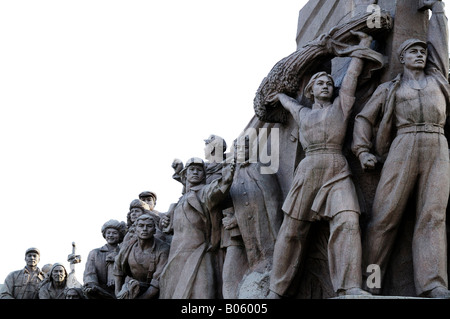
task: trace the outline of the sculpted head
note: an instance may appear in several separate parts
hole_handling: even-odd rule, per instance
[[[123,239],[125,235],[126,230],[126,226],[124,222],[120,222],[112,219],[103,224],[101,231],[103,236],[106,240],[108,244],[113,245],[120,243]]]
[[[62,264],[58,263],[55,263],[50,271],[50,277],[49,275],[50,281],[51,281],[57,284],[62,284],[67,278],[67,272],[65,268]]]
[[[139,194],[139,199],[143,201],[148,205],[150,210],[153,210],[156,204],[157,196],[154,192],[148,191],[144,191]]]
[[[156,224],[154,220],[151,216],[147,214],[142,214],[144,215],[139,216],[136,221],[135,223],[136,227],[136,233],[138,238],[144,240],[153,238],[154,235],[156,231]]]
[[[134,224],[135,220],[141,215],[145,213],[146,211],[150,209],[149,205],[145,202],[139,199],[134,199],[130,204],[129,213],[128,211],[127,218],[127,224],[129,227]]]
[[[318,72],[312,76],[310,80],[304,89],[304,93],[306,97],[314,101],[319,100],[327,101],[331,101],[334,91],[334,81],[330,74],[323,72]]]
[[[27,266],[31,268],[35,268],[36,267],[40,260],[40,251],[36,248],[32,247],[32,248],[27,249],[25,253],[25,261]]]
[[[248,135],[244,135],[246,136],[240,136],[238,139],[234,140],[234,156],[237,163],[243,163],[249,160],[250,156],[250,139]]]
[[[203,160],[199,158],[194,157],[189,159],[186,163],[184,168],[181,173],[183,175],[186,177],[186,180],[189,185],[197,185],[201,184],[205,182],[206,176],[205,166]]]
[[[405,66],[403,67],[412,70],[423,70],[426,64],[428,52],[427,49],[427,43],[418,39],[408,39],[400,45],[398,51],[398,55],[400,62]]]

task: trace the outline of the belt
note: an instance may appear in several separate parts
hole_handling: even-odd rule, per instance
[[[429,133],[444,134],[444,129],[441,125],[435,124],[424,123],[422,124],[414,124],[406,125],[399,127],[397,131],[397,135],[409,133],[416,133],[420,132]]]
[[[331,153],[342,154],[342,145],[335,144],[331,144],[322,143],[318,144],[312,144],[305,148],[305,152],[307,156],[308,155],[312,153],[322,151],[327,153]]]

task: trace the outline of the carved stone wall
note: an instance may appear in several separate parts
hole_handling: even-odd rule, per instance
[[[356,16],[366,14],[368,5],[377,4],[393,18],[393,27],[390,33],[379,38],[374,37],[375,49],[385,55],[387,60],[386,67],[369,81],[359,85],[353,116],[350,120],[348,128],[348,137],[344,151],[353,173],[355,185],[360,198],[362,213],[360,222],[363,234],[366,222],[371,213],[372,204],[381,169],[381,164],[373,171],[363,171],[359,162],[350,150],[351,135],[354,117],[364,106],[371,94],[379,84],[392,79],[403,70],[397,56],[396,49],[405,39],[413,37],[426,40],[426,33],[429,16],[428,11],[418,11],[418,1],[402,0],[363,0],[345,1],[323,0],[310,0],[299,12],[297,36],[297,49],[301,48],[310,41],[322,34],[328,33],[333,27],[347,22]],[[386,295],[397,296],[415,296],[415,291],[412,270],[411,243],[412,231],[414,223],[414,205],[412,199],[402,222],[388,271],[387,271],[382,293]],[[310,241],[309,253],[307,258],[298,293],[298,298],[329,298],[334,296],[327,264],[327,243],[328,227],[326,223],[317,223]],[[295,168],[304,155],[297,134],[298,128],[290,116],[284,124],[276,123],[271,126],[279,129],[280,137],[280,168],[278,176],[285,197],[290,187]],[[338,87],[347,70],[349,58],[335,58],[327,64],[317,65],[317,71],[324,70],[331,73]],[[267,124],[254,118],[249,122],[249,127],[262,127]]]

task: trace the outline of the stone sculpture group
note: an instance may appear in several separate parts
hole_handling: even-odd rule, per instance
[[[101,230],[107,244],[91,251],[87,258],[82,285],[68,281],[70,275],[62,264],[54,264],[44,273],[37,267],[40,251],[34,247],[25,252],[26,267],[7,276],[0,298],[29,299],[157,299],[312,298],[394,296],[398,295],[431,298],[450,298],[448,287],[447,209],[450,192],[449,144],[446,136],[450,102],[448,31],[443,0],[422,0],[414,10],[423,15],[433,12],[426,24],[427,39],[409,38],[394,48],[387,45],[385,39],[392,30],[392,17],[383,10],[356,13],[352,18],[320,35],[277,63],[260,85],[254,100],[255,117],[233,143],[228,154],[226,140],[214,134],[205,139],[205,159],[193,157],[184,162],[173,160],[174,178],[184,186],[181,196],[165,213],[154,210],[157,198],[154,192],[143,192],[131,203],[126,223],[115,220],[106,221]],[[381,81],[380,75],[394,54],[402,68],[398,76]],[[261,149],[270,150],[281,164],[278,171],[264,170]],[[376,8],[377,1],[354,0],[355,8]],[[257,128],[267,130],[275,140],[257,137]],[[72,265],[80,260],[74,251],[69,257]],[[410,261],[410,269],[397,261]],[[300,147],[294,151],[285,151],[293,146]],[[393,1],[397,6],[402,9],[401,1]]]

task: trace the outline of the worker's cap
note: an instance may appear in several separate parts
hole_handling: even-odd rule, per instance
[[[32,248],[28,248],[25,253],[25,257],[28,254],[33,252],[39,255],[40,255],[40,253],[39,249],[38,249],[34,247],[30,247]]]
[[[198,165],[204,165],[204,161],[200,158],[196,157],[191,157],[193,158],[188,159],[185,165],[185,168],[189,167],[189,166],[197,164]]]
[[[185,176],[187,168],[193,165],[201,165],[203,168],[204,170],[204,162],[201,158],[195,157],[191,157],[193,158],[188,159],[185,164],[184,168],[181,170],[180,174],[181,176]]]
[[[129,206],[130,211],[134,208],[138,208],[144,210],[150,210],[149,205],[145,202],[140,199],[134,199],[130,204],[130,208]]]
[[[156,202],[157,198],[157,196],[154,192],[148,191],[144,191],[139,194],[139,199],[141,199],[149,197],[153,197],[155,202]]]
[[[406,50],[414,45],[419,45],[425,48],[426,49],[428,48],[427,43],[419,39],[413,38],[411,39],[409,39],[403,42],[398,49],[397,54],[398,52],[398,57],[400,58]]]

